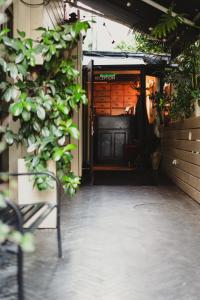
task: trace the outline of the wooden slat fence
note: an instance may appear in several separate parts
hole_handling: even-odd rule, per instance
[[[165,171],[172,181],[192,198],[200,203],[200,117],[195,117],[179,122],[174,123],[169,127],[164,129],[163,133],[162,146],[163,155],[162,166]]]

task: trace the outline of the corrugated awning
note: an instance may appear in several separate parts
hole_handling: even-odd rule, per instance
[[[149,34],[150,32],[150,28],[152,28],[159,23],[160,18],[164,13],[163,8],[167,9],[171,6],[172,2],[171,0],[108,0],[110,1],[102,0],[81,0],[82,3],[89,6],[93,9],[98,11],[113,19],[139,31]],[[187,1],[181,0],[177,0],[173,2],[174,6],[173,10],[174,12],[184,14],[185,18],[188,20],[188,24],[184,23],[179,25],[176,31],[169,35],[167,39],[167,43],[171,46],[172,50],[172,56],[176,56],[178,54],[189,44],[193,42],[199,38],[200,30],[190,25],[189,23],[194,23],[200,26],[200,0],[193,0]]]

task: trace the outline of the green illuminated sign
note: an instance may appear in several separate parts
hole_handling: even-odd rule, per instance
[[[116,78],[116,74],[110,73],[106,73],[104,74],[100,74],[100,79],[103,80],[115,80]]]

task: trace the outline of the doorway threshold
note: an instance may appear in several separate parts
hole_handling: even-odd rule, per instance
[[[136,169],[135,167],[131,167],[120,165],[94,165],[93,170],[96,171],[135,171]]]

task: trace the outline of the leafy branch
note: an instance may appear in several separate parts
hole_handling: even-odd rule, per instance
[[[160,39],[160,38],[164,38],[170,33],[174,31],[175,31],[179,24],[185,23],[184,22],[184,14],[178,14],[174,15],[173,12],[173,7],[170,7],[167,12],[167,13],[162,15],[159,22],[154,28],[152,31],[152,35],[157,38]]]
[[[4,29],[0,34],[0,46],[3,50],[0,59],[0,67],[2,75],[0,87],[2,99],[9,105],[9,111],[14,121],[18,121],[20,125],[18,132],[13,132],[9,127],[5,128],[5,139],[9,146],[15,143],[24,145],[27,152],[25,159],[28,170],[38,172],[48,170],[48,160],[54,160],[57,165],[57,171],[64,188],[70,195],[74,194],[80,182],[80,178],[75,176],[70,169],[70,165],[73,158],[71,152],[77,147],[69,141],[80,137],[77,125],[73,121],[73,112],[79,108],[80,104],[87,104],[87,98],[85,92],[80,85],[76,83],[79,73],[75,68],[75,63],[72,54],[80,38],[81,34],[86,32],[89,27],[89,23],[76,21],[76,23],[57,26],[53,29],[38,28],[42,33],[40,42],[35,44],[33,40],[26,37],[24,32],[18,31],[19,38],[10,38],[7,36],[8,30]],[[52,180],[44,176],[35,176],[34,180],[34,184],[40,190],[44,190],[53,186]],[[37,55],[42,55],[43,59],[43,64],[40,68],[36,66],[36,61]]]

